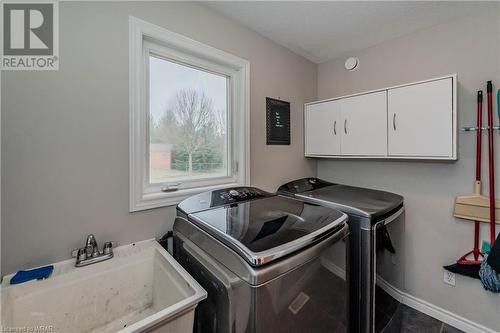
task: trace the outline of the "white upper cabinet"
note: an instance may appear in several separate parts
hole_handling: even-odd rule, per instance
[[[307,105],[305,108],[305,151],[306,155],[336,155],[340,154],[340,145],[341,139],[340,132],[341,128],[340,107],[340,101],[331,101],[327,102]]]
[[[456,74],[448,76],[359,94],[306,104],[305,109],[305,155],[313,157],[412,159],[430,159],[457,160],[457,83]]]
[[[447,78],[439,80],[388,90],[388,129],[389,133],[388,148],[389,156],[395,156],[436,157],[449,158],[453,157],[454,128],[453,123],[453,78]]]
[[[341,150],[342,155],[383,156],[387,155],[387,123],[386,119],[387,109],[387,95],[386,91],[379,92],[360,95],[347,98],[341,100],[342,129]]]

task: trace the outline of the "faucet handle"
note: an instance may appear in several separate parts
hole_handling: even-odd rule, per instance
[[[108,254],[112,253],[114,245],[115,246],[116,246],[116,242],[105,242],[103,246],[103,254]]]
[[[106,244],[110,244],[112,248],[116,247],[117,246],[117,242],[115,241],[109,241],[105,243],[104,246],[106,246]]]
[[[86,249],[87,248],[80,248],[75,250],[74,249],[71,253],[71,255],[73,258],[77,258],[79,260],[85,260],[87,258]]]
[[[81,261],[86,259],[87,257],[87,253],[85,252],[87,252],[85,248],[80,248],[77,253],[77,260]]]

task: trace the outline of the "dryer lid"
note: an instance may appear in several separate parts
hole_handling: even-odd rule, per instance
[[[289,196],[293,196],[299,199],[304,200],[340,210],[348,214],[357,215],[371,219],[372,223],[376,222],[387,217],[400,210],[403,205],[404,198],[397,194],[380,190],[330,183],[320,179],[314,178],[304,178],[283,185],[278,189],[278,193]]]
[[[188,215],[190,220],[235,251],[253,266],[259,266],[265,264],[308,246],[324,236],[341,229],[347,220],[347,216],[339,211],[309,203],[278,196],[273,196],[197,212]]]

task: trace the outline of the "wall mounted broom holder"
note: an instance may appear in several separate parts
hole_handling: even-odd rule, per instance
[[[466,132],[474,132],[478,130],[478,127],[463,127],[462,126],[461,131]],[[481,127],[481,130],[486,132],[487,131],[489,130],[489,127]],[[500,130],[500,126],[493,126],[493,130]]]

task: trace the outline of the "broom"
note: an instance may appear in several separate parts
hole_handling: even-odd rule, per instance
[[[494,243],[488,256],[482,263],[480,268],[479,275],[482,283],[485,289],[494,292],[500,292],[500,234]],[[495,235],[495,209],[490,206],[490,216],[493,226],[490,231],[490,238],[493,239]],[[497,102],[499,121],[500,119],[500,89],[497,92]],[[494,189],[490,194],[490,205],[494,205],[495,201],[494,198]],[[493,129],[491,123],[490,129],[491,138],[488,139],[492,142]],[[488,88],[491,96],[491,82],[489,82]],[[493,168],[493,165],[490,161],[490,168]],[[490,184],[490,192],[492,190]],[[492,148],[491,153],[492,155]]]
[[[470,205],[476,203],[477,199],[481,197],[481,159],[482,135],[482,112],[483,92],[478,90],[477,97],[477,117],[476,140],[476,177],[474,185],[474,195],[457,197],[455,201],[454,216],[467,219],[468,219],[475,214],[471,210]],[[473,217],[475,221],[474,232],[474,245],[473,249],[462,256],[453,264],[443,267],[447,270],[451,272],[475,278],[479,278],[479,271],[483,256],[479,249],[479,234],[480,222]],[[472,254],[473,258],[469,259]]]

